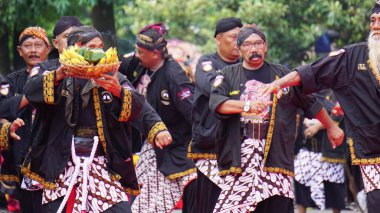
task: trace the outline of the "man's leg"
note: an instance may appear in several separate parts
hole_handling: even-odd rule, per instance
[[[276,195],[262,201],[260,202],[259,202],[254,212],[252,213],[278,213],[281,208],[281,213],[294,213],[294,210],[293,199],[281,196]]]
[[[184,188],[182,199],[183,201],[183,207],[182,212],[185,213],[190,213],[195,212],[196,204],[196,180],[191,180]]]
[[[208,177],[198,170],[197,173],[196,186],[196,190],[195,194],[196,198],[196,212],[201,213],[212,213],[218,200],[221,190],[215,183],[211,181]]]

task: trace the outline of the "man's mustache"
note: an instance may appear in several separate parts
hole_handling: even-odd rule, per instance
[[[36,55],[32,55],[28,56],[28,58],[40,58],[40,56]]]
[[[253,53],[249,58],[250,60],[254,58],[260,58],[261,60],[262,56],[262,55],[258,53]]]

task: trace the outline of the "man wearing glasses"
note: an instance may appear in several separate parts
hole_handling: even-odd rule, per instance
[[[268,48],[265,34],[260,29],[253,25],[247,25],[240,29],[237,39],[237,43],[242,56],[243,62],[225,68],[215,79],[210,98],[210,107],[217,117],[221,119],[217,146],[216,150],[219,169],[219,175],[223,177],[222,189],[217,203],[213,212],[272,212],[294,212],[292,183],[293,169],[293,159],[297,108],[304,109],[306,117],[319,119],[326,128],[334,147],[343,141],[343,131],[336,126],[320,103],[313,97],[300,95],[299,88],[295,87],[283,89],[286,95],[279,101],[276,96],[259,96],[258,91],[266,84],[290,72],[286,67],[264,61]]]

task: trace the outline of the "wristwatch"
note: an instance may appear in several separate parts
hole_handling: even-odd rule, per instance
[[[251,101],[246,101],[244,105],[243,110],[245,112],[249,112],[251,107]]]

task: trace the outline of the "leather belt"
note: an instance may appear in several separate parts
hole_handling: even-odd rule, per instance
[[[266,138],[267,128],[269,123],[268,122],[256,123],[252,122],[248,122],[243,124],[244,128],[243,130],[243,134],[245,139],[260,139],[258,140],[264,139]]]
[[[82,157],[89,157],[91,153],[93,145],[94,145],[94,139],[92,138],[86,138],[78,137],[74,137],[74,143],[76,155]],[[95,157],[100,156],[104,156],[104,151],[102,147],[99,142],[99,144],[95,153]]]

